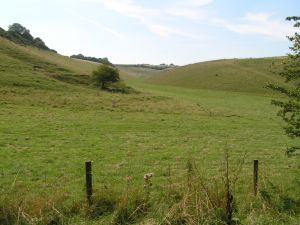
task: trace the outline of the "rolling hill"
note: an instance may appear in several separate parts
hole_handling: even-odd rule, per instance
[[[178,105],[173,105],[174,101],[164,97],[161,98],[149,93],[142,93],[138,95],[134,95],[112,94],[108,92],[100,90],[91,85],[92,81],[90,78],[91,72],[100,64],[93,62],[71,58],[49,51],[30,46],[24,46],[0,37],[0,94],[0,101],[26,105],[35,105],[35,103],[50,105],[63,107],[67,101],[70,106],[78,105],[82,106],[81,102],[86,102],[85,106],[93,108],[112,110],[119,109],[133,111],[147,110],[154,111],[173,111]],[[135,77],[134,75],[128,75],[125,71],[121,70],[121,77],[131,79]],[[181,103],[180,109],[185,111],[186,105]]]
[[[149,68],[134,66],[129,66],[117,65],[117,67],[121,72],[126,79],[135,78],[148,78],[155,75],[160,73],[162,71],[160,70]]]
[[[92,72],[99,64],[99,63],[63,56],[54,52],[36,48],[31,46],[24,46],[17,44],[2,37],[0,37],[0,55],[1,63],[0,74],[3,75],[9,73],[9,76],[0,76],[0,86],[8,83],[24,82],[23,85],[26,85],[26,81],[31,83],[35,82],[34,86],[43,83],[38,79],[43,79],[45,84],[49,81],[49,77],[55,78],[76,84],[76,79],[80,83],[85,83],[85,81]],[[157,70],[148,68],[138,67],[137,66],[133,67],[117,66],[123,78],[147,77],[159,71]],[[36,76],[37,73],[41,76]]]
[[[164,71],[148,79],[148,83],[155,84],[166,85],[190,88],[221,90],[242,92],[263,93],[267,91],[265,87],[267,83],[271,83],[285,85],[283,79],[274,73],[274,72],[279,70],[283,57],[274,57],[272,58],[242,59],[234,59],[210,61],[179,67],[175,69]]]
[[[68,58],[70,57],[60,55],[54,52],[47,51],[32,47],[28,46],[22,46],[14,43],[4,38],[0,38],[0,48],[2,56],[5,55],[9,58],[19,60],[25,63],[32,63],[32,61],[41,62],[41,61],[49,63],[63,68],[77,74],[89,74],[96,66],[96,64],[81,60],[74,59]]]

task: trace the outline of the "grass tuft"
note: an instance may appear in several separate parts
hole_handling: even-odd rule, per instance
[[[108,215],[114,212],[116,208],[117,204],[119,200],[118,194],[111,192],[105,191],[107,192],[102,191],[101,193],[96,193],[93,197],[93,202],[92,206],[87,208],[88,216],[93,219],[103,216]]]
[[[145,198],[144,194],[139,190],[131,189],[126,192],[120,200],[114,213],[112,224],[114,225],[118,225],[131,224],[135,222],[142,217],[146,215],[149,208],[149,202],[146,201]]]

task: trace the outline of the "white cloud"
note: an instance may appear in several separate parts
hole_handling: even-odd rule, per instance
[[[69,13],[75,16],[83,21],[84,21],[97,27],[115,36],[120,38],[120,37],[124,36],[122,34],[115,30],[109,27],[104,25],[97,21],[87,17],[85,17],[78,13],[72,10],[68,10]]]
[[[213,1],[214,0],[190,0],[186,1],[183,1],[191,5],[198,6],[202,6],[211,4]]]
[[[89,23],[98,27],[117,37],[121,37],[124,36],[120,33],[100,23],[92,19],[88,18],[81,18],[83,19]]]
[[[174,30],[168,27],[162,25],[156,24],[149,24],[149,27],[152,32],[157,34],[163,37],[167,37],[171,34],[174,33]]]
[[[192,20],[198,20],[203,19],[207,17],[207,13],[205,13],[202,9],[201,11],[201,7],[211,4],[214,0],[180,0],[176,2],[175,3],[173,6],[166,10],[166,13],[170,15],[175,16],[181,17]]]
[[[160,36],[164,37],[168,37],[171,35],[175,35],[192,38],[199,39],[197,36],[180,30],[180,29],[175,28],[158,23],[157,20],[163,19],[165,12],[161,10],[153,8],[146,8],[138,4],[132,0],[90,0],[100,3],[109,9],[124,16],[125,16],[137,19],[141,23],[147,27],[150,31]],[[199,0],[197,2],[192,0],[190,4],[199,4],[200,2]],[[187,14],[191,15],[191,12],[184,12]],[[202,2],[208,2],[208,0],[203,0]],[[172,12],[175,14],[177,12]]]
[[[173,8],[166,10],[166,13],[173,16],[183,17],[188,19],[195,20],[200,20],[198,19],[203,18],[199,13],[197,10],[189,8],[173,7],[175,8]]]
[[[214,19],[213,21],[214,23],[231,31],[242,34],[255,34],[267,36],[271,38],[278,39],[286,39],[286,36],[292,34],[295,30],[285,22],[281,20],[276,19],[272,19],[272,14],[266,13],[248,13],[242,18],[241,18],[239,22],[234,22],[223,19]]]
[[[247,13],[242,19],[246,21],[259,22],[257,23],[263,22],[261,21],[267,22],[272,15],[271,13]]]
[[[156,9],[152,9],[143,7],[135,3],[134,1],[130,0],[94,0],[96,1],[103,4],[105,7],[109,9],[125,16],[134,18],[138,19],[142,22],[146,21],[151,17],[153,17],[159,15],[160,11],[161,10]]]
[[[171,35],[176,35],[184,37],[186,37],[194,39],[202,40],[206,40],[209,38],[202,36],[204,35],[200,36],[177,29],[161,25],[157,24],[150,24],[149,27],[152,32],[157,34],[163,37],[168,37]]]

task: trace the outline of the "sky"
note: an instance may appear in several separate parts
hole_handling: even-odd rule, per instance
[[[108,57],[111,62],[121,64],[128,64],[147,63],[152,64],[171,63],[182,65],[215,59],[282,56],[289,52],[290,43],[285,37],[295,32],[292,23],[285,21],[286,16],[299,16],[300,0],[295,0],[1,0],[0,27],[7,30],[9,25],[17,22],[28,28],[33,36],[42,38],[48,46],[67,56],[80,53],[88,56],[101,57]]]

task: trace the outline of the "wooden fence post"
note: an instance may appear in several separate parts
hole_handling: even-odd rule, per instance
[[[254,160],[253,176],[253,186],[254,184],[253,189],[254,187],[253,191],[254,189],[254,196],[258,195],[257,194],[258,188],[258,160]]]
[[[89,205],[92,205],[92,196],[93,192],[92,185],[92,163],[91,161],[87,161],[86,163],[85,161],[86,183],[86,190],[87,200]]]

